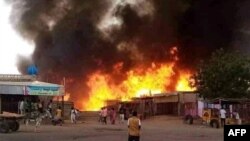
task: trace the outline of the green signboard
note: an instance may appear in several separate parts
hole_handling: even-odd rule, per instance
[[[24,94],[27,95],[36,95],[51,96],[56,96],[63,95],[63,91],[62,88],[61,88],[58,86],[52,86],[54,87],[46,86],[25,86],[25,90]]]

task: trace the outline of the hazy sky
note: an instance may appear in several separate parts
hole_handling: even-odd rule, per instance
[[[9,19],[11,11],[11,6],[6,4],[4,0],[0,0],[0,48],[0,74],[19,74],[19,73],[16,66],[17,59],[17,55],[30,56],[34,50],[33,47],[32,43],[29,43],[16,33],[16,32],[12,27]]]

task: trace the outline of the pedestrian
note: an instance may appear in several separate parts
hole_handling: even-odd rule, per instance
[[[128,141],[139,141],[140,139],[140,138],[141,122],[139,118],[137,116],[137,112],[135,111],[132,112],[132,118],[131,116],[128,120]]]
[[[47,107],[49,112],[50,112],[51,116],[52,114],[52,106],[53,102],[54,101],[50,100]]]
[[[24,106],[24,101],[22,99],[19,103],[19,113],[22,115],[24,115],[25,111]]]
[[[126,110],[122,105],[119,109],[119,123],[124,123],[125,113],[126,115]]]
[[[102,113],[103,123],[106,124],[107,124],[107,116],[108,114],[107,107],[104,107]]]
[[[36,121],[35,126],[35,130],[33,131],[37,132],[37,130],[40,126],[41,125],[42,119],[43,118],[41,113],[39,112],[36,118],[35,119],[35,123]]]
[[[43,112],[43,102],[39,100],[38,101],[38,110],[40,113],[41,115]]]
[[[25,109],[25,113],[28,114],[32,113],[31,112],[32,106],[31,100],[29,99],[27,100],[25,100],[24,105]]]
[[[53,119],[53,111],[52,113],[53,109],[52,110],[53,106],[53,102],[51,99],[47,104],[46,108],[45,109],[45,117],[48,118]]]
[[[238,125],[241,125],[241,120],[238,112],[236,110],[234,113],[234,117],[236,121],[237,126]]]
[[[60,124],[61,126],[62,124],[62,111],[61,106],[59,106],[56,111],[56,115],[55,118],[56,122]]]
[[[221,127],[222,126],[223,127],[225,125],[226,113],[225,109],[221,108],[220,111]]]
[[[110,113],[110,120],[111,124],[115,124],[116,114],[116,112],[114,108],[111,108]]]
[[[99,120],[98,120],[101,124],[103,121],[103,115],[102,117],[103,113],[103,108],[101,108],[99,112]]]
[[[71,118],[71,122],[76,124],[76,121],[77,111],[72,105],[71,110],[71,114],[70,112]]]

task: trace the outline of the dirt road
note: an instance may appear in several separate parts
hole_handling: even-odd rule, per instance
[[[19,131],[11,133],[5,134],[0,134],[0,141],[127,141],[127,128],[126,124],[107,125],[103,125],[95,121],[86,121],[76,124],[66,123],[62,126],[42,125],[38,131],[39,132],[34,132],[34,126],[30,125],[28,126],[22,125]],[[223,129],[214,129],[210,127],[198,124],[192,125],[183,124],[182,120],[180,118],[163,116],[164,117],[157,117],[142,121],[142,126],[141,141],[223,141]]]

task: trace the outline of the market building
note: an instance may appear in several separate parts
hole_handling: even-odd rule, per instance
[[[18,102],[22,100],[35,101],[38,99],[43,100],[48,100],[53,98],[54,97],[60,97],[64,96],[65,93],[64,86],[62,85],[55,84],[38,81],[37,82],[36,76],[30,75],[0,75],[0,114],[4,111],[18,113]]]
[[[132,101],[124,101],[119,103],[124,106],[127,110],[127,114],[131,113],[134,110],[138,111],[139,115],[143,117],[141,118],[146,118],[151,116],[160,115],[170,115],[183,116],[189,114],[195,116],[199,115],[198,114],[198,94],[194,92],[174,92],[170,93],[162,93],[156,94],[149,96],[135,97],[130,100]],[[120,102],[113,102],[107,101],[106,105],[109,107],[118,107],[116,104]]]

